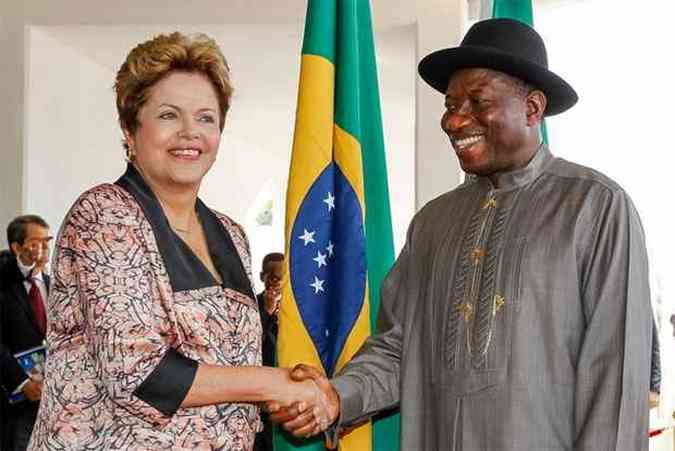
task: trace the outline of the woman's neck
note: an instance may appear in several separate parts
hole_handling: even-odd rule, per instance
[[[137,169],[143,176],[146,182],[158,200],[172,227],[177,230],[184,231],[191,229],[196,219],[196,213],[195,209],[199,185],[192,187],[178,184],[171,186],[157,183],[153,180],[145,175],[141,169],[137,167]]]
[[[197,195],[196,191],[190,191],[168,190],[151,186],[163,209],[165,214],[173,225],[183,228],[189,227],[195,214],[195,210]]]

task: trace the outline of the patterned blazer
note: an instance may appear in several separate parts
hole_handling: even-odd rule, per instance
[[[190,408],[179,407],[192,384],[199,363],[227,366],[261,365],[261,325],[252,283],[248,243],[241,227],[224,215],[213,212],[198,200],[196,211],[203,226],[212,259],[223,281],[221,286],[184,242],[173,232],[155,196],[133,166],[129,166],[126,173],[114,184],[101,185],[86,192],[78,199],[66,217],[57,241],[52,274],[52,289],[48,303],[48,355],[42,401],[30,448],[34,450],[120,450],[125,449],[142,450],[249,450],[259,426],[258,409],[254,405],[233,403]]]

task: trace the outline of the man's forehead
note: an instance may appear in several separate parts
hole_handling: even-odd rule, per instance
[[[49,228],[44,227],[38,224],[32,223],[27,225],[26,232],[26,239],[39,238],[44,238],[49,236]]]
[[[456,71],[449,77],[447,92],[452,88],[459,87],[475,89],[479,89],[491,85],[509,84],[516,79],[508,74],[491,69],[485,68],[464,68]]]
[[[281,271],[283,268],[283,261],[277,260],[272,260],[274,261],[269,261],[267,264],[267,268],[269,272]]]

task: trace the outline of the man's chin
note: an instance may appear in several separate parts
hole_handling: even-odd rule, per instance
[[[460,159],[460,166],[463,171],[468,175],[477,177],[489,175],[487,169],[475,164],[471,164],[465,163]]]

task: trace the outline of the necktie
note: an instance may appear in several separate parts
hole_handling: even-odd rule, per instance
[[[31,286],[28,295],[29,300],[30,304],[35,316],[38,327],[43,336],[46,332],[46,314],[44,302],[40,291],[35,279],[31,277],[29,280]]]

